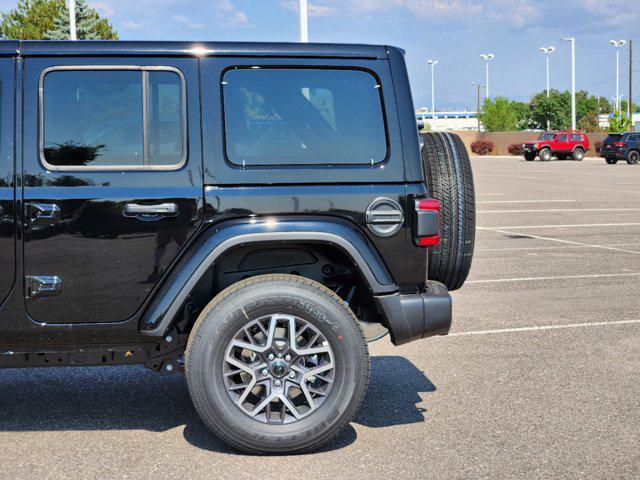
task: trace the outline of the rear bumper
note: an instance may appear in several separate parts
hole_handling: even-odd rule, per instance
[[[621,149],[602,149],[601,147],[600,152],[600,157],[605,158],[609,158],[624,159],[626,155],[626,151],[625,151]]]
[[[393,343],[399,345],[423,338],[438,335],[445,335],[449,332],[452,321],[452,300],[447,288],[441,283],[433,281],[427,281],[425,291],[417,294],[400,294],[384,295],[375,297],[379,312],[383,315]]]

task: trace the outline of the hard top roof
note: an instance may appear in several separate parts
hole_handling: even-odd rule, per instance
[[[228,42],[121,41],[25,41],[8,40],[0,42],[0,55],[9,56],[117,56],[253,56],[276,57],[325,57],[387,59],[387,52],[390,47],[379,45],[299,43]]]

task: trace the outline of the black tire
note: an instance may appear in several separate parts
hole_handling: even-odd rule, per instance
[[[584,151],[582,148],[578,147],[577,149],[576,147],[572,153],[572,159],[576,161],[582,161],[584,157]]]
[[[216,296],[201,313],[193,328],[185,356],[185,369],[188,388],[195,407],[204,422],[219,438],[233,447],[246,452],[278,454],[307,452],[318,448],[334,439],[353,418],[363,399],[368,385],[370,368],[367,346],[357,319],[346,303],[331,291],[315,281],[291,275],[274,274],[258,276],[234,284]],[[225,383],[229,378],[222,373],[227,365],[227,349],[239,330],[244,329],[254,319],[279,314],[294,316],[311,325],[322,334],[332,349],[333,379],[329,392],[316,410],[290,423],[264,423],[246,414],[232,399]],[[257,361],[264,361],[261,353]]]
[[[637,165],[640,161],[640,152],[636,151],[637,150],[632,150],[628,152],[627,157],[627,163],[633,165]]]
[[[475,237],[475,203],[473,177],[469,156],[463,143],[456,134],[434,132],[425,134],[422,152],[422,159],[427,188],[430,195],[441,202],[441,241],[439,245],[428,249],[428,279],[443,283],[450,290],[455,290],[461,287],[467,278],[471,266]]]
[[[551,151],[549,148],[542,148],[544,149],[540,150],[539,155],[541,161],[550,161],[552,156],[552,152]]]
[[[611,164],[612,165],[616,164],[618,160],[614,157],[606,157],[605,160],[607,164]]]
[[[525,153],[524,156],[525,160],[528,161],[532,161],[535,159],[536,155],[535,153]]]

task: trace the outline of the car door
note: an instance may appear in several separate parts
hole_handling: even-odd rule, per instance
[[[10,291],[14,282],[15,274],[15,228],[14,205],[15,195],[13,137],[13,97],[14,93],[13,84],[14,58],[0,58],[0,65],[0,196],[0,307]]]
[[[569,137],[565,134],[560,134],[562,135],[557,135],[554,141],[554,143],[553,150],[557,152],[565,152],[570,151],[569,141]]]
[[[203,193],[200,146],[198,64],[194,58],[26,58],[24,69],[24,262],[26,308],[31,319],[40,323],[55,324],[121,322],[133,316],[201,223]]]

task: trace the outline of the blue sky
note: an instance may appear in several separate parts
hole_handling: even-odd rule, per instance
[[[470,81],[484,81],[483,64],[478,55],[489,52],[496,54],[491,66],[491,93],[505,95],[513,99],[526,100],[531,94],[544,88],[544,57],[538,50],[539,46],[553,45],[558,48],[551,58],[551,82],[553,88],[566,89],[570,86],[569,45],[558,38],[566,36],[576,36],[577,86],[610,98],[615,94],[615,50],[607,44],[610,39],[635,39],[634,84],[635,98],[640,99],[640,0],[462,0],[315,0],[310,3],[310,40],[320,42],[382,43],[397,45],[406,50],[416,106],[428,106],[430,102],[430,85],[426,59],[439,59],[436,69],[437,107],[475,108],[475,92]],[[89,0],[90,4],[110,19],[119,32],[121,39],[291,41],[298,40],[297,0]],[[0,9],[5,11],[16,4],[18,0],[0,0]],[[621,64],[627,72],[628,57],[626,46],[621,52]],[[626,97],[628,77],[622,76],[623,91]]]

